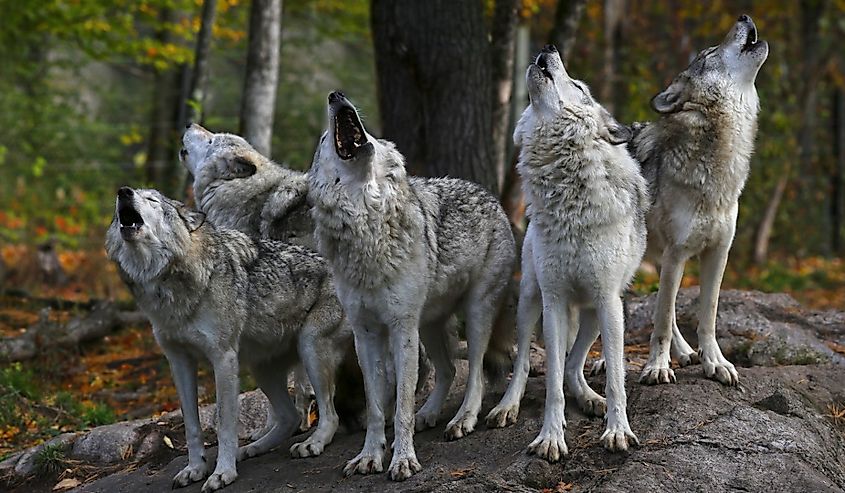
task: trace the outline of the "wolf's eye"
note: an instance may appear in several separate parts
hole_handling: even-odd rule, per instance
[[[159,203],[159,201],[153,198],[149,197],[146,198],[146,199],[151,202],[155,203]]]

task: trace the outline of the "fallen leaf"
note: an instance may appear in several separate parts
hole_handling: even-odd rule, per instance
[[[167,435],[163,436],[163,441],[165,445],[169,448],[173,449],[175,448],[172,441]]]
[[[67,490],[78,487],[82,483],[78,479],[72,478],[65,478],[56,484],[52,489],[54,491],[62,491]]]

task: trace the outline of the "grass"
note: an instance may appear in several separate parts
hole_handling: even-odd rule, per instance
[[[41,474],[52,476],[56,475],[65,469],[67,465],[66,450],[65,445],[56,443],[54,444],[48,444],[41,448],[36,454],[34,459],[37,471]]]

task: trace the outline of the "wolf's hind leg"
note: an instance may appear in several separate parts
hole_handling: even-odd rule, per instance
[[[422,407],[415,415],[415,429],[419,431],[435,426],[452,385],[455,374],[455,368],[453,359],[454,347],[454,336],[451,332],[451,327],[442,326],[451,316],[440,323],[431,323],[420,328],[420,335],[421,341],[435,369],[435,381],[434,388]]]
[[[515,423],[519,412],[520,402],[523,396],[527,382],[530,366],[529,358],[531,342],[537,322],[540,318],[542,309],[540,289],[535,274],[531,248],[527,238],[523,249],[522,276],[520,283],[519,301],[517,307],[517,352],[514,364],[512,378],[502,399],[488,414],[486,418],[486,425],[491,428],[499,428]]]
[[[257,384],[267,397],[270,403],[272,418],[272,425],[268,431],[258,439],[238,449],[238,461],[266,453],[277,447],[295,432],[299,422],[298,415],[287,389],[286,380],[283,376],[286,374],[285,365],[282,361],[276,359],[266,361],[252,368],[252,372]]]
[[[309,335],[320,333],[305,326],[302,330],[305,335],[300,339],[299,348],[299,354],[315,392],[319,414],[319,421],[316,430],[304,441],[293,445],[290,449],[291,455],[295,457],[314,457],[320,455],[325,447],[331,442],[339,424],[339,419],[334,405],[335,385],[335,378],[337,367],[342,357],[337,348],[333,347],[331,339],[317,336],[310,337]]]
[[[565,363],[565,381],[568,391],[574,395],[582,411],[589,416],[604,417],[606,410],[606,401],[589,386],[584,376],[584,366],[588,352],[599,335],[599,329],[594,309],[582,309],[580,316],[580,326],[577,332],[577,336]]]
[[[699,363],[700,361],[698,353],[688,344],[678,328],[676,320],[673,320],[672,329],[671,354],[677,361],[680,367],[685,367],[690,365]]]
[[[736,386],[739,382],[739,376],[734,366],[723,355],[718,345],[715,334],[715,327],[720,287],[724,271],[727,261],[730,242],[726,244],[715,246],[707,249],[701,253],[701,285],[699,301],[699,321],[698,332],[700,352],[700,356],[705,376],[718,381],[725,385]]]
[[[294,392],[294,401],[296,409],[300,419],[299,430],[303,432],[307,431],[310,427],[309,415],[311,400],[315,393],[307,372],[302,363],[297,363],[293,368]]]

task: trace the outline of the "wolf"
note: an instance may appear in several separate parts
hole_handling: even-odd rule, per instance
[[[353,104],[338,90],[328,95],[328,126],[317,147],[308,176],[318,250],[327,260],[334,275],[338,294],[353,327],[356,349],[365,380],[368,420],[364,449],[344,467],[345,474],[381,472],[385,445],[383,396],[387,390],[381,374],[390,347],[396,375],[395,439],[388,477],[401,481],[421,470],[413,445],[413,430],[434,426],[455,374],[452,358],[453,342],[444,324],[459,309],[465,310],[469,371],[464,401],[444,432],[448,440],[461,438],[474,430],[483,395],[482,361],[508,361],[511,344],[507,333],[490,334],[512,272],[516,250],[508,220],[496,198],[477,184],[457,179],[407,177],[403,156],[392,142],[376,139],[366,131]],[[414,416],[414,398],[420,338],[435,367],[435,386],[422,408]]]
[[[300,245],[314,249],[313,224],[307,199],[307,178],[305,174],[288,168],[272,161],[258,152],[243,137],[225,133],[213,133],[195,123],[188,126],[183,136],[180,160],[193,176],[193,190],[197,208],[206,213],[209,221],[220,227],[234,229],[255,237],[263,237]]]
[[[555,47],[547,44],[527,70],[526,79],[530,100],[514,131],[514,142],[520,149],[517,169],[522,179],[529,221],[522,252],[522,275],[517,315],[518,349],[512,381],[500,403],[487,415],[487,426],[500,427],[515,422],[529,370],[529,346],[535,325],[542,314],[546,353],[547,386],[543,426],[537,438],[529,445],[528,452],[554,463],[566,454],[563,380],[587,415],[606,416],[607,428],[600,440],[607,450],[625,450],[639,441],[630,428],[626,412],[623,310],[621,296],[638,267],[646,247],[645,213],[650,202],[645,179],[624,145],[630,137],[630,130],[616,121],[592,96],[585,83],[570,78]],[[607,370],[606,401],[589,387],[583,373],[586,356],[600,331]],[[567,344],[572,332],[578,333],[567,357]]]
[[[648,234],[647,256],[660,264],[660,279],[649,358],[642,371],[640,381],[647,384],[675,382],[674,372],[670,367],[670,351],[682,367],[700,360],[705,376],[727,385],[738,385],[739,377],[735,367],[723,355],[714,336],[719,291],[730,248],[734,237],[740,196],[749,172],[749,163],[755,139],[759,101],[754,83],[758,72],[768,56],[768,43],[758,39],[757,27],[749,16],[741,15],[720,45],[704,49],[666,88],[652,99],[651,105],[662,117],[651,123],[634,125],[635,136],[630,143],[632,153],[640,162],[648,182],[653,203],[647,216]],[[698,353],[693,350],[677,328],[675,302],[686,260],[695,255],[700,257],[701,285],[699,300]]]
[[[154,335],[169,362],[183,411],[188,449],[188,465],[174,477],[174,487],[185,486],[208,475],[197,408],[196,366],[199,359],[207,359],[213,366],[217,397],[219,450],[216,467],[203,486],[202,491],[219,490],[237,478],[235,461],[272,450],[296,430],[299,420],[283,380],[289,365],[302,361],[315,390],[320,419],[316,431],[307,439],[290,447],[294,457],[317,456],[330,443],[339,423],[334,404],[334,372],[352,338],[351,329],[346,322],[326,263],[317,254],[302,247],[273,241],[254,240],[241,232],[214,227],[201,212],[194,211],[154,190],[121,187],[118,192],[113,220],[106,234],[106,252],[152,324]],[[237,441],[238,401],[238,369],[242,362],[252,373],[271,404],[275,422],[265,435],[239,450]]]

